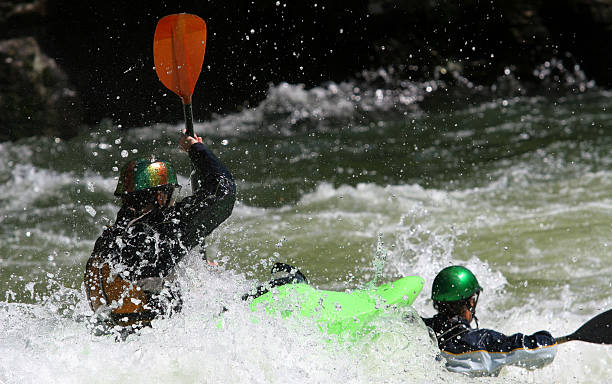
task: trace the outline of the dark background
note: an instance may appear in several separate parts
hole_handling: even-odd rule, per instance
[[[156,23],[162,16],[180,12],[195,13],[207,22],[208,35],[204,67],[194,94],[194,113],[197,120],[204,120],[214,113],[224,113],[255,105],[265,97],[269,85],[281,82],[302,83],[310,87],[333,81],[359,78],[363,70],[392,67],[396,76],[411,80],[431,79],[438,75],[437,68],[451,64],[460,74],[477,84],[493,85],[507,67],[529,92],[558,90],[563,76],[551,77],[546,84],[532,74],[535,67],[552,58],[559,58],[570,69],[577,65],[600,87],[608,88],[612,82],[609,42],[612,35],[612,1],[602,0],[470,1],[321,1],[299,2],[285,0],[229,1],[184,1],[163,3],[143,0],[94,2],[67,0],[41,1],[0,1],[0,117],[0,139],[13,139],[40,132],[41,125],[50,127],[46,133],[70,136],[76,132],[74,127],[83,124],[94,125],[106,117],[125,127],[140,126],[162,121],[173,122],[183,119],[180,100],[160,83],[153,68],[152,43]],[[34,52],[50,60],[47,72],[31,75],[26,72],[29,56],[22,60],[26,64],[16,68],[14,57],[28,50],[18,48],[2,49],[2,41],[10,41],[18,47],[27,38],[34,38]],[[52,87],[71,91],[57,91],[50,97]]]

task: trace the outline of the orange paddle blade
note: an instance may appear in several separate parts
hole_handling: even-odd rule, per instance
[[[205,52],[206,40],[206,24],[200,17],[190,14],[181,13],[165,16],[158,22],[155,32],[153,49],[156,72],[161,82],[170,90],[182,98],[184,104],[190,104],[193,92],[202,67]]]

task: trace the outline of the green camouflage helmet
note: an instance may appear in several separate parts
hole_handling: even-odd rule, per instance
[[[433,281],[432,288],[432,299],[436,302],[449,302],[467,299],[476,293],[479,293],[482,289],[473,273],[467,268],[460,266],[451,266],[440,271]]]
[[[167,185],[179,187],[176,174],[172,165],[168,161],[158,160],[150,157],[148,158],[138,158],[129,162],[122,168],[114,195],[117,196],[123,196],[132,193],[151,189]]]

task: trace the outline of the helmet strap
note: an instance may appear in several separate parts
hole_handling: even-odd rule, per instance
[[[162,191],[157,191],[156,194],[156,205],[160,208],[164,208],[166,204],[167,206],[168,200],[166,197],[165,201],[163,200]]]
[[[472,296],[474,299],[474,303],[473,305],[469,305],[469,308],[468,308],[472,315],[473,320],[474,319],[476,326],[477,330],[479,327],[478,320],[476,314],[476,307],[478,302],[479,296],[479,292],[477,292]],[[472,300],[468,300],[468,303],[472,302],[470,301]]]
[[[170,206],[174,199],[173,198],[173,194],[175,193],[175,189],[177,188],[171,188],[168,193],[168,197],[167,199],[166,206]]]
[[[168,207],[171,205],[173,192],[174,192],[174,188],[170,189],[166,189],[158,191],[157,190],[156,197],[156,202],[158,207],[163,209]],[[166,198],[164,202],[162,204],[162,200],[160,194],[160,193],[164,193],[166,194]]]

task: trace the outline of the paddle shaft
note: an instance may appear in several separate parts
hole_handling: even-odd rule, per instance
[[[557,343],[558,344],[562,344],[572,340],[571,335],[566,335],[568,336],[564,336],[556,338],[555,339]]]
[[[193,113],[192,104],[190,103],[188,104],[183,104],[184,118],[185,119],[186,135],[189,136],[194,137],[193,117]]]

